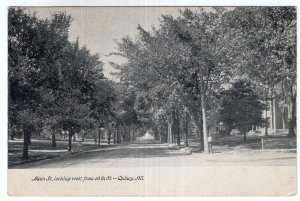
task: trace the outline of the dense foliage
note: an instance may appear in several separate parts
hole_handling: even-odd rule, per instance
[[[262,115],[263,105],[260,100],[258,95],[254,92],[253,88],[250,83],[244,80],[236,81],[230,89],[222,91],[221,94],[221,99],[220,118],[225,125],[230,128],[229,131],[235,128],[242,132],[244,135],[245,142],[246,140],[246,133],[255,126],[260,126],[262,123]]]
[[[53,146],[55,146],[55,134],[59,134],[62,129],[68,131],[69,135],[69,150],[71,150],[71,137],[76,133],[83,129],[87,129],[107,122],[113,114],[112,103],[114,100],[114,90],[111,86],[110,82],[106,81],[103,75],[103,64],[100,60],[98,55],[92,55],[86,47],[80,47],[78,41],[72,43],[68,41],[68,31],[72,18],[64,13],[56,13],[52,15],[51,19],[38,19],[35,14],[31,15],[20,9],[12,7],[9,11],[9,34],[8,42],[9,62],[9,124],[11,128],[20,127],[24,130],[24,150],[23,157],[28,158],[28,143],[30,143],[30,137],[34,131],[48,128],[46,134],[52,135],[53,141]]]
[[[67,34],[73,18],[65,13],[55,13],[48,19],[42,19],[19,8],[10,8],[8,18],[9,25],[8,30],[9,126],[11,130],[22,130],[24,134],[24,158],[28,158],[28,147],[30,136],[36,133],[51,136],[55,147],[55,136],[63,130],[68,132],[70,151],[72,136],[82,131],[93,130],[97,132],[100,146],[101,129],[106,129],[109,140],[112,133],[114,142],[129,141],[150,129],[156,140],[180,145],[182,139],[188,145],[188,134],[192,129],[197,134],[201,151],[209,152],[208,139],[211,129],[223,123],[228,127],[228,134],[232,128],[236,128],[243,132],[246,140],[246,132],[253,126],[259,126],[268,118],[262,119],[262,111],[268,109],[268,100],[277,98],[282,111],[288,113],[289,136],[295,136],[296,108],[296,9],[292,7],[239,7],[237,8],[213,8],[194,11],[188,9],[180,10],[178,16],[166,15],[161,16],[159,25],[147,31],[140,24],[137,28],[138,33],[135,39],[125,36],[117,43],[118,51],[110,54],[125,57],[127,62],[119,64],[113,62],[109,64],[117,69],[120,82],[109,80],[103,76],[104,64],[97,55],[91,54],[87,47],[81,47],[78,41],[70,42]],[[228,89],[230,82],[233,86]],[[247,81],[243,77],[250,77]]]

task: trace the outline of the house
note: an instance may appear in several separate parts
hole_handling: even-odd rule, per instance
[[[280,107],[279,105],[279,101],[275,98],[271,98],[268,102],[269,107],[267,111],[263,111],[263,119],[267,118],[267,125],[264,124],[256,129],[257,130],[261,132],[261,134],[265,134],[266,129],[266,125],[268,129],[268,133],[287,132],[288,126],[288,109],[285,107]]]

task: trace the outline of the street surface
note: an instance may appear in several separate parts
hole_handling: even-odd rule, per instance
[[[170,147],[166,144],[151,141],[146,143],[134,143],[108,146],[92,150],[72,154],[62,157],[31,163],[21,165],[12,168],[82,168],[80,167],[89,168],[125,167],[156,167],[205,166],[213,166],[234,165],[238,166],[249,165],[280,165],[284,166],[289,165],[296,165],[296,150],[292,149],[280,150],[276,149],[272,150],[264,150],[242,149],[218,152],[217,153],[209,154],[199,153],[196,148],[192,148],[192,153],[190,154],[181,151]]]

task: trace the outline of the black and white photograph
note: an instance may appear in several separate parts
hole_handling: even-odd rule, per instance
[[[12,6],[8,8],[8,95],[7,166],[9,171],[31,171],[30,181],[38,185],[42,183],[65,185],[74,182],[107,183],[122,182],[126,191],[125,182],[161,186],[150,179],[151,172],[160,168],[174,169],[174,175],[181,178],[178,186],[182,185],[183,177],[193,178],[189,169],[225,168],[224,185],[235,185],[243,188],[243,184],[231,184],[229,175],[239,168],[273,168],[292,169],[286,177],[275,171],[269,173],[289,184],[279,187],[266,170],[260,173],[266,175],[261,180],[261,185],[271,190],[256,191],[244,189],[237,195],[276,195],[287,196],[296,194],[297,136],[297,101],[296,28],[297,8],[293,6],[269,6],[163,7],[54,7]],[[35,173],[48,169],[52,171],[79,171],[81,176],[75,176]],[[131,195],[150,196],[163,196],[170,195],[159,186],[155,191],[148,193],[144,191]],[[146,174],[119,174],[116,170],[125,171],[134,168],[141,170]],[[196,196],[197,192],[179,191],[173,195]],[[206,195],[227,196],[227,192],[214,194],[209,188]],[[10,189],[17,188],[9,175],[8,182]],[[113,169],[115,174],[103,174],[104,169]],[[13,196],[26,194],[11,191]],[[89,171],[98,171],[92,177]]]

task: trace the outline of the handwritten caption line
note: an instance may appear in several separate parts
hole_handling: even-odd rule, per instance
[[[39,176],[35,176],[35,177],[31,179],[31,181],[36,182],[85,182],[104,181],[144,181],[144,176],[79,176],[75,177],[63,176],[45,176],[47,177]]]

